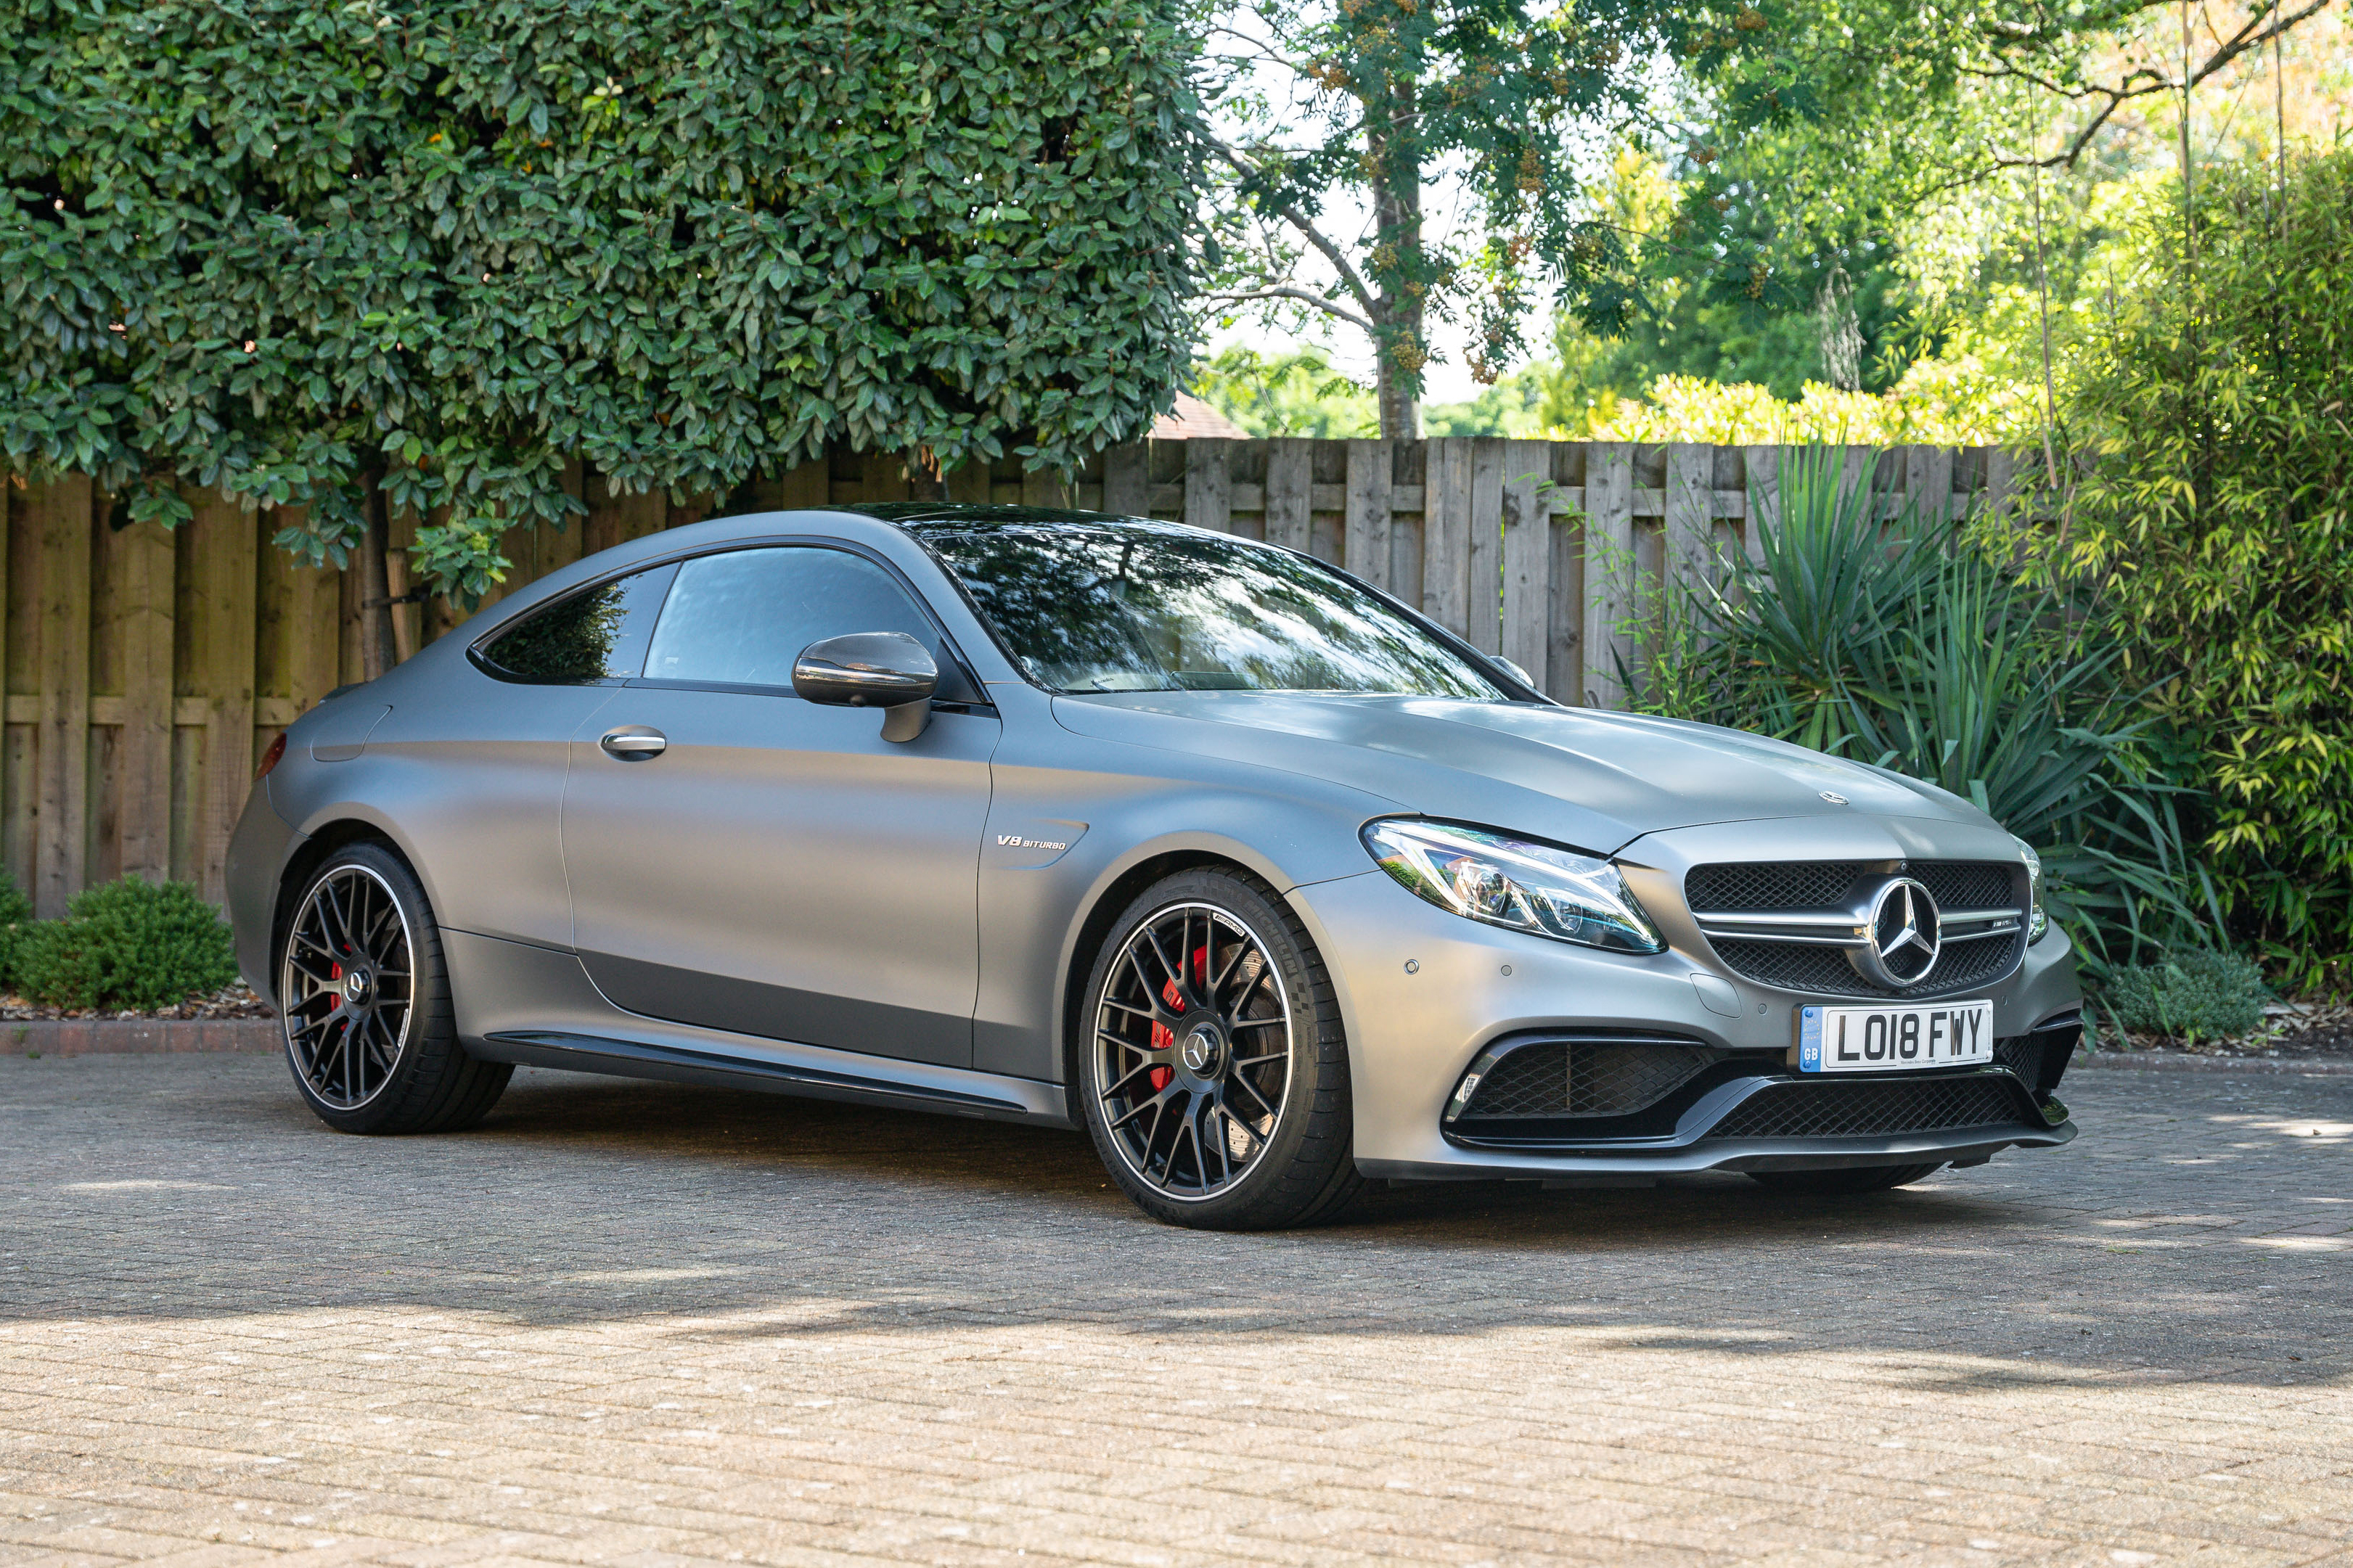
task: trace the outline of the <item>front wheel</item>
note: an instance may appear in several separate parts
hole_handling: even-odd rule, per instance
[[[1804,1194],[1840,1195],[1868,1194],[1912,1184],[1942,1168],[1942,1162],[1920,1164],[1865,1166],[1814,1170],[1748,1172],[1751,1179],[1772,1191]]]
[[[1346,1049],[1338,1007],[1324,964],[1298,918],[1262,882],[1232,871],[1199,868],[1173,875],[1144,891],[1114,924],[1092,970],[1082,1019],[1090,1035],[1078,1055],[1084,1116],[1104,1165],[1137,1205],[1162,1221],[1202,1229],[1261,1229],[1312,1224],[1338,1213],[1363,1184],[1355,1169]]]
[[[279,1000],[288,1058],[298,1089],[315,1114],[339,1131],[363,1134],[454,1131],[478,1122],[501,1096],[512,1067],[473,1059],[459,1046],[438,929],[423,888],[406,864],[384,846],[361,841],[336,851],[310,876],[281,940]]]

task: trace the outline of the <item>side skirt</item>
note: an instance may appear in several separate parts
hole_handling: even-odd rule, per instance
[[[1010,1098],[891,1080],[667,1046],[559,1031],[524,1030],[487,1035],[473,1054],[490,1058],[559,1069],[732,1089],[749,1089],[849,1102],[981,1118],[1067,1126],[1067,1118],[1059,1112],[1060,1091],[1046,1094],[1036,1106]]]

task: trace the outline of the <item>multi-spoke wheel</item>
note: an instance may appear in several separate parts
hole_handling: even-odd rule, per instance
[[[471,1124],[491,1108],[512,1074],[510,1066],[475,1061],[458,1045],[438,937],[422,888],[406,865],[382,846],[360,842],[344,847],[314,870],[294,902],[280,939],[280,1002],[290,1065],[306,1100],[322,1119],[342,1131],[367,1132],[439,1131]]]
[[[1295,916],[1253,879],[1223,871],[1196,870],[1173,876],[1145,893],[1115,925],[1093,968],[1085,1016],[1092,1037],[1080,1053],[1087,1119],[1106,1164],[1137,1203],[1157,1217],[1194,1226],[1239,1228],[1299,1224],[1335,1212],[1358,1186],[1351,1156],[1345,1042],[1327,978]]]
[[[286,1038],[294,1068],[318,1101],[339,1111],[358,1110],[389,1085],[412,1025],[415,978],[413,944],[407,920],[384,877],[364,864],[336,865],[314,882],[295,916],[284,952],[281,986]]]

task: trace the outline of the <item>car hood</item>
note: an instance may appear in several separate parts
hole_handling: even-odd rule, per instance
[[[1785,742],[1708,725],[1588,709],[1415,698],[1236,692],[1148,692],[1058,697],[1053,703],[1058,721],[1074,732],[1265,765],[1351,785],[1421,815],[1474,820],[1608,853],[1649,832],[1718,823],[1772,818],[1873,816],[1991,826],[1989,817],[1946,791]]]

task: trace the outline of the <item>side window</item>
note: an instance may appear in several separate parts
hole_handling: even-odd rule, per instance
[[[902,632],[923,644],[942,666],[944,697],[956,682],[933,623],[890,574],[862,556],[818,545],[751,548],[683,562],[654,633],[644,675],[649,680],[790,688],[794,663],[808,644],[840,634],[880,631]]]
[[[647,645],[665,593],[677,568],[667,564],[564,597],[533,612],[482,647],[479,657],[492,673],[514,680],[554,684],[596,684],[635,678],[642,668]]]

